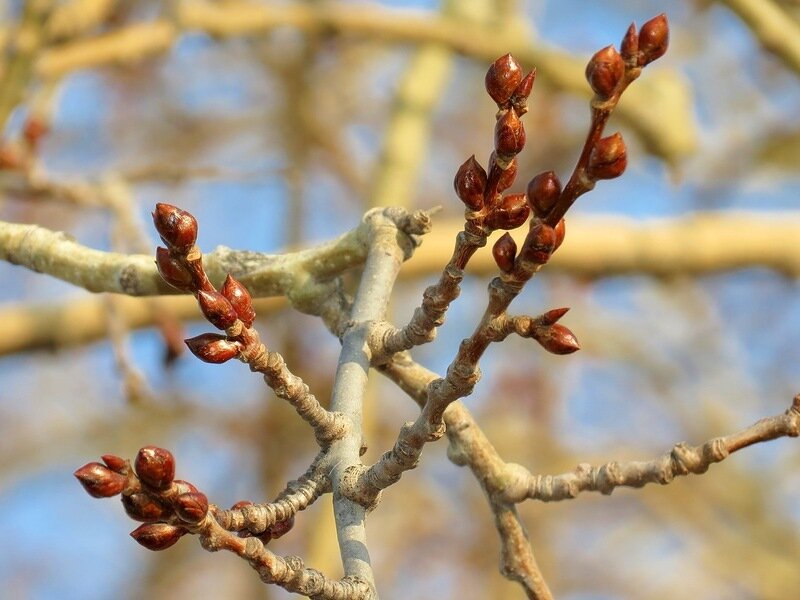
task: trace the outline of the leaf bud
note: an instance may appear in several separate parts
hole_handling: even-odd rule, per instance
[[[635,62],[634,60],[638,53],[638,46],[639,40],[635,23],[631,23],[622,40],[620,46],[620,55],[626,63]]]
[[[167,518],[170,513],[168,507],[154,499],[149,494],[142,492],[138,492],[130,495],[122,495],[122,501],[123,507],[127,515],[134,520],[142,522],[155,522]]]
[[[487,175],[484,169],[475,159],[474,154],[459,167],[454,179],[454,186],[456,193],[461,201],[466,205],[469,210],[476,211],[483,209],[483,196],[487,181]]]
[[[593,148],[590,154],[587,172],[590,178],[595,180],[604,179],[612,179],[622,175],[627,165],[627,155],[626,146],[620,132],[600,139]]]
[[[124,476],[114,472],[102,464],[96,462],[92,462],[83,466],[74,472],[75,476],[89,495],[96,498],[103,498],[112,497],[122,492],[125,486],[126,480]]]
[[[514,260],[516,256],[517,248],[515,241],[507,231],[495,243],[492,249],[492,254],[496,263],[500,270],[506,273],[511,272],[514,266]]]
[[[498,119],[495,126],[494,139],[495,150],[500,158],[510,158],[519,153],[524,147],[526,140],[526,135],[523,123],[513,109],[509,109]]]
[[[200,492],[189,492],[177,496],[174,503],[174,508],[177,515],[180,519],[190,524],[196,524],[203,520],[208,512],[209,506],[207,496]]]
[[[547,327],[554,325],[559,320],[569,311],[569,307],[561,307],[563,308],[552,309],[537,317],[535,325]]]
[[[163,247],[157,247],[156,252],[156,262],[159,273],[164,281],[173,287],[182,291],[193,291],[192,281],[193,282],[192,274],[179,258],[173,256],[169,250]]]
[[[174,478],[175,468],[175,461],[173,455],[168,450],[154,446],[147,446],[140,449],[135,460],[134,466],[136,473],[142,482],[154,488],[162,490],[167,488],[172,482]]]
[[[527,261],[542,265],[547,263],[555,247],[556,237],[554,229],[545,223],[541,222],[532,222],[531,227],[520,252],[520,257]]]
[[[108,468],[117,473],[126,474],[129,472],[129,466],[128,461],[116,455],[107,454],[100,457]]]
[[[251,296],[247,288],[232,276],[228,274],[223,285],[221,292],[230,303],[234,309],[238,317],[244,324],[247,328],[251,327],[255,318],[255,312],[253,308]]]
[[[511,230],[521,226],[528,218],[530,214],[530,208],[528,205],[524,194],[510,194],[503,197],[497,205],[493,207],[491,212],[487,217],[484,224],[489,228],[494,230],[499,229]]]
[[[544,218],[549,213],[560,197],[562,189],[560,180],[553,171],[547,171],[537,175],[528,183],[526,195],[534,215],[540,218]]]
[[[159,551],[164,550],[174,545],[188,531],[184,528],[164,523],[142,524],[129,534],[138,543],[147,549],[153,551]]]
[[[242,347],[239,343],[228,339],[222,335],[211,333],[206,333],[184,340],[188,348],[196,357],[205,362],[213,364],[221,364],[238,356],[241,351]]]
[[[171,205],[163,203],[158,203],[155,210],[152,214],[154,225],[164,243],[171,248],[181,253],[186,253],[194,246],[197,236],[197,222],[194,216],[188,212]]]
[[[524,114],[528,111],[527,102],[532,90],[536,74],[536,70],[534,69],[526,75],[515,89],[511,97],[511,104],[514,109],[520,116]]]
[[[506,54],[495,61],[488,70],[485,77],[485,86],[488,93],[493,100],[499,105],[505,104],[511,97],[515,90],[520,84],[523,78],[521,66],[510,54]]]
[[[625,66],[622,58],[612,44],[595,53],[588,63],[585,72],[586,78],[595,94],[602,99],[608,99],[613,93],[624,76]]]
[[[228,299],[222,294],[216,291],[210,291],[200,290],[197,297],[200,308],[207,320],[213,325],[219,329],[224,330],[232,326],[238,318],[236,311]]]
[[[669,40],[669,28],[666,15],[663,13],[643,24],[639,32],[638,49],[640,56],[640,65],[644,66],[654,61],[664,55],[668,48]]]
[[[539,344],[549,352],[558,355],[564,355],[573,353],[581,348],[577,339],[570,329],[557,323],[546,328],[535,338]]]

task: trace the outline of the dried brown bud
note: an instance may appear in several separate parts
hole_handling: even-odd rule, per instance
[[[574,334],[566,327],[557,323],[540,331],[535,338],[540,345],[548,351],[554,354],[561,355],[571,354],[581,348]]]
[[[622,40],[620,46],[620,52],[621,56],[626,63],[632,61],[636,58],[638,51],[638,40],[639,40],[635,23],[631,23]]]
[[[175,461],[173,456],[168,450],[154,446],[147,446],[140,449],[136,457],[134,465],[135,470],[141,481],[148,485],[157,489],[166,489],[172,482],[174,478],[175,468]]]
[[[640,55],[640,62],[641,66],[649,64],[664,55],[668,48],[669,40],[669,28],[666,15],[663,13],[646,22],[641,28],[639,32],[638,48]]]
[[[543,219],[549,213],[560,197],[562,189],[560,180],[553,171],[547,171],[537,175],[528,183],[526,196],[535,216]]]
[[[524,147],[526,140],[526,135],[523,123],[513,109],[509,109],[497,120],[494,135],[494,143],[497,154],[501,158],[510,158],[519,153]]]
[[[168,204],[158,203],[155,210],[152,214],[154,224],[161,238],[167,246],[181,253],[188,252],[196,242],[197,234],[197,221],[190,213]]]
[[[83,466],[74,472],[75,476],[89,495],[96,498],[103,498],[112,497],[122,492],[125,486],[126,478],[119,474],[114,472],[102,464],[96,462],[92,462]]]
[[[156,262],[158,270],[162,278],[171,286],[182,291],[193,291],[192,283],[193,279],[191,273],[181,260],[171,254],[169,250],[163,247],[157,247],[156,252]]]
[[[531,227],[520,252],[520,257],[525,260],[541,265],[546,264],[555,248],[556,236],[554,229],[545,223],[541,222],[532,222]]]
[[[131,537],[138,543],[149,550],[158,551],[164,550],[174,545],[188,531],[184,528],[164,523],[154,523],[152,524],[145,524],[138,527],[130,533]]]
[[[154,499],[148,494],[142,492],[138,492],[127,496],[123,494],[122,499],[122,503],[125,510],[129,517],[137,521],[144,522],[155,522],[167,518],[170,513],[169,508]]]
[[[497,205],[492,208],[492,212],[488,215],[485,221],[485,225],[489,228],[494,230],[499,229],[511,230],[521,226],[528,218],[530,214],[530,208],[527,203],[526,198],[524,194],[510,194],[503,197]]]
[[[200,492],[192,492],[179,495],[175,500],[174,507],[177,516],[182,520],[190,524],[196,524],[203,520],[208,512],[209,506],[207,496]]]
[[[282,521],[279,521],[271,525],[265,532],[269,534],[272,539],[277,539],[288,533],[293,528],[295,520],[294,514],[290,517]]]
[[[125,474],[129,473],[129,466],[128,461],[118,456],[107,454],[100,457],[107,467],[116,473]]]
[[[598,140],[591,152],[587,170],[589,177],[595,180],[602,179],[611,179],[622,175],[627,165],[627,157],[626,146],[620,132]]]
[[[510,234],[506,232],[495,243],[492,249],[494,259],[500,270],[507,273],[512,271],[514,266],[514,260],[516,256],[517,248],[516,244]]]
[[[228,274],[223,285],[221,292],[230,303],[234,309],[239,318],[247,328],[251,327],[255,318],[255,312],[252,305],[251,295],[245,286]]]
[[[517,160],[515,156],[510,162],[506,168],[501,170],[496,189],[499,192],[506,190],[512,186],[516,177],[518,169]],[[494,152],[491,159],[496,160]]]
[[[515,89],[511,98],[511,104],[519,116],[524,115],[527,111],[527,101],[531,93],[537,71],[534,69],[526,75]]]
[[[219,329],[224,330],[232,326],[238,318],[236,311],[228,299],[222,294],[216,291],[208,291],[200,290],[197,297],[200,308],[207,320],[213,325]]]
[[[229,340],[223,335],[211,333],[206,333],[185,340],[186,345],[193,354],[202,361],[213,364],[221,364],[238,356],[242,349],[242,345],[237,342]]]
[[[544,313],[536,318],[536,325],[540,327],[548,327],[553,325],[569,311],[569,307],[564,307],[562,308],[552,309]]]
[[[556,236],[556,242],[554,247],[554,251],[558,249],[563,242],[565,237],[565,218],[561,218],[554,228]]]
[[[461,201],[472,211],[477,211],[483,208],[483,196],[487,181],[487,175],[484,169],[475,159],[473,155],[459,167],[454,179],[454,186],[456,193]]]
[[[603,99],[610,98],[624,75],[625,66],[622,58],[612,44],[595,53],[588,63],[585,72],[586,79],[597,96]]]
[[[491,98],[499,105],[502,105],[510,99],[516,88],[520,85],[523,76],[521,66],[510,54],[506,54],[495,61],[489,68],[485,77],[485,83],[486,89]]]

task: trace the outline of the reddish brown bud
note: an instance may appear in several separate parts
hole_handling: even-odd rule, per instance
[[[147,446],[140,449],[136,457],[134,465],[135,470],[141,481],[148,485],[157,489],[165,489],[171,484],[174,478],[175,468],[175,461],[173,456],[168,450],[154,446]]]
[[[520,255],[522,259],[538,264],[546,264],[555,248],[556,236],[554,229],[548,225],[542,222],[532,222],[531,227],[523,245]]]
[[[208,512],[209,506],[207,496],[200,492],[192,492],[179,495],[175,500],[174,507],[177,516],[182,520],[190,524],[196,524],[203,520]]]
[[[494,135],[494,143],[496,151],[499,157],[503,158],[507,157],[510,158],[519,153],[524,147],[526,140],[526,135],[523,123],[513,109],[509,109],[497,120]]]
[[[22,168],[24,161],[23,156],[18,146],[7,143],[3,143],[0,147],[0,170],[14,170]]]
[[[531,93],[537,71],[534,69],[526,75],[515,89],[511,98],[511,104],[519,116],[524,115],[527,111],[527,101]]]
[[[454,187],[457,195],[462,202],[472,211],[479,211],[483,206],[483,196],[487,181],[487,175],[484,169],[475,159],[474,154],[459,167],[454,179]]]
[[[564,307],[562,308],[552,309],[544,313],[536,318],[536,325],[541,326],[548,327],[553,325],[569,311],[569,307]]]
[[[543,219],[551,210],[558,200],[561,194],[561,183],[556,174],[552,171],[547,171],[537,175],[528,183],[526,196],[535,216]]]
[[[242,347],[238,342],[228,340],[225,336],[212,333],[206,333],[184,340],[188,348],[196,357],[205,362],[213,364],[221,364],[238,356],[241,351]]]
[[[103,498],[112,497],[122,492],[125,486],[126,478],[119,474],[114,472],[102,464],[96,462],[92,462],[83,466],[74,472],[74,475],[79,481],[88,494],[96,498]]]
[[[558,249],[563,242],[565,237],[565,218],[561,218],[554,228],[556,236],[556,242],[554,247],[554,251]]]
[[[244,323],[245,327],[251,327],[255,318],[255,312],[252,305],[251,296],[247,288],[229,274],[228,274],[222,288],[221,292],[230,303],[234,309],[240,320]]]
[[[640,62],[641,66],[646,65],[664,55],[668,48],[669,40],[669,28],[666,15],[662,13],[645,23],[641,28],[639,32],[638,48],[640,55]]]
[[[169,250],[163,247],[157,247],[156,254],[156,262],[158,270],[162,278],[171,286],[182,291],[192,291],[192,277],[191,273],[181,260],[171,254]]]
[[[149,550],[158,551],[164,550],[174,545],[187,532],[184,528],[164,523],[154,523],[152,524],[145,524],[138,527],[130,533],[131,537],[138,543]]]
[[[595,180],[602,179],[611,179],[622,175],[627,165],[627,157],[626,146],[620,132],[598,140],[591,152],[587,170],[590,177]]]
[[[620,54],[625,62],[633,61],[636,57],[638,52],[638,40],[639,40],[635,23],[631,23],[622,40],[620,46]]]
[[[113,471],[117,473],[126,474],[129,470],[129,466],[128,461],[118,456],[108,454],[101,456],[101,458],[107,467]]]
[[[265,533],[269,533],[271,539],[278,539],[290,531],[293,527],[295,520],[294,514],[286,520],[276,522],[269,527]]]
[[[514,266],[514,260],[516,256],[517,248],[516,243],[507,231],[495,243],[492,249],[494,259],[500,270],[507,273],[512,271]]]
[[[253,505],[253,502],[248,500],[241,500],[232,505],[231,510],[235,510],[240,509],[246,506],[250,506]]]
[[[540,345],[548,351],[554,354],[561,355],[570,354],[580,349],[578,341],[573,333],[563,325],[557,323],[542,330],[535,338]]]
[[[606,99],[612,95],[624,75],[625,66],[622,58],[612,44],[595,53],[588,63],[585,72],[586,78],[595,94],[601,98]]]
[[[188,252],[196,242],[197,234],[197,221],[190,213],[168,204],[158,203],[155,210],[152,214],[154,224],[161,238],[167,246],[181,253]]]
[[[144,522],[155,522],[167,518],[170,513],[168,507],[157,501],[147,494],[142,492],[138,492],[127,496],[123,494],[122,499],[122,503],[125,510],[129,517],[137,521]]]
[[[499,105],[502,105],[510,99],[515,90],[520,84],[522,80],[522,70],[520,65],[510,54],[506,54],[495,61],[489,68],[485,77],[485,83],[486,89],[491,98]]]
[[[208,291],[200,290],[197,297],[200,308],[207,320],[213,325],[219,329],[224,330],[232,326],[238,318],[236,311],[228,299],[222,294],[216,291]]]
[[[530,208],[528,205],[524,194],[510,194],[503,197],[497,205],[492,208],[492,212],[488,215],[485,221],[485,225],[491,229],[502,229],[509,230],[514,229],[524,224],[530,214]]]
[[[506,169],[501,169],[501,170],[497,185],[497,191],[500,192],[506,190],[512,186],[516,177],[518,169],[517,160],[515,156],[508,165]],[[495,155],[493,153],[493,159],[496,159]]]

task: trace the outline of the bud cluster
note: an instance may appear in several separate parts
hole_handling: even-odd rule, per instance
[[[220,291],[216,290],[205,275],[199,250],[195,246],[197,235],[197,222],[193,215],[172,205],[159,203],[152,215],[154,224],[166,248],[160,246],[156,251],[156,261],[159,272],[165,281],[179,290],[192,293],[196,296],[201,310],[208,321],[220,330],[235,329],[239,321],[246,328],[251,328],[255,315],[250,294],[246,288],[229,273]],[[185,341],[191,352],[205,362],[220,364],[239,356],[245,345],[234,336],[205,333]]]
[[[102,456],[103,464],[94,462],[77,469],[74,474],[86,491],[93,497],[112,497],[121,494],[122,505],[130,518],[143,523],[130,534],[139,544],[151,550],[163,550],[173,545],[193,526],[199,525],[206,517],[209,511],[209,504],[206,496],[190,483],[175,479],[175,459],[168,450],[154,446],[147,446],[139,449],[132,468],[129,461],[113,455]]]
[[[585,73],[586,78],[597,97],[602,100],[608,100],[619,94],[630,81],[635,78],[643,67],[661,57],[667,51],[669,40],[669,29],[666,16],[662,14],[646,22],[637,33],[635,25],[631,24],[621,42],[619,52],[612,46],[605,47],[594,54],[587,65]]]
[[[454,180],[455,191],[468,210],[474,213],[470,218],[488,231],[503,229],[507,230],[519,227],[528,219],[531,212],[523,194],[502,195],[514,182],[517,171],[516,155],[523,149],[526,142],[526,132],[520,117],[527,112],[527,100],[531,92],[535,76],[535,70],[524,76],[521,66],[509,53],[495,60],[487,72],[485,82],[487,92],[499,107],[494,133],[494,149],[489,159],[488,172],[472,156],[459,167]]]

